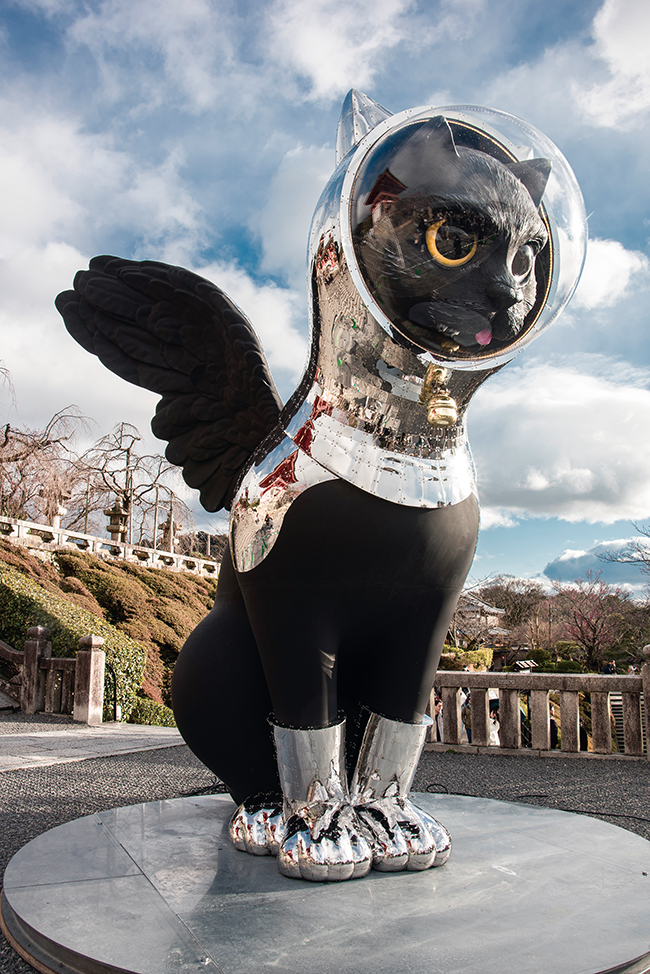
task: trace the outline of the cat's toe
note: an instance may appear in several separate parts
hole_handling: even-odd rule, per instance
[[[451,838],[445,828],[407,799],[394,798],[378,800],[357,806],[357,811],[373,839],[373,868],[379,871],[420,871],[446,863],[451,851]]]
[[[244,802],[236,810],[230,822],[229,831],[231,841],[237,850],[253,855],[277,855],[285,830],[284,818],[281,805],[276,804],[262,807],[257,804]]]
[[[316,882],[338,882],[367,875],[372,865],[373,852],[370,841],[351,806],[344,805],[333,812],[331,808],[321,817],[294,815],[287,824],[286,834],[281,844],[277,858],[279,871],[285,876]]]

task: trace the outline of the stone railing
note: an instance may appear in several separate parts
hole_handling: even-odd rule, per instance
[[[218,577],[220,564],[212,560],[184,555],[168,551],[114,541],[47,525],[7,517],[3,515],[0,519],[0,537],[33,550],[35,554],[52,552],[58,548],[71,548],[92,553],[99,557],[113,559],[181,572],[187,572],[208,577]]]
[[[80,647],[75,658],[52,657],[49,629],[38,626],[27,630],[28,637],[23,650],[19,652],[0,640],[0,658],[19,666],[19,683],[0,679],[0,689],[17,702],[24,713],[33,714],[38,712],[71,714],[75,721],[92,725],[102,724],[104,689],[105,654],[101,647],[105,641],[100,637],[91,634],[80,639]]]
[[[650,701],[650,662],[645,662],[641,675],[609,675],[514,672],[510,673],[473,673],[462,671],[437,671],[435,688],[442,694],[443,743],[435,743],[435,724],[427,750],[446,750],[451,746],[458,751],[488,753],[515,753],[544,755],[583,756],[588,752],[580,751],[579,693],[589,694],[591,703],[592,741],[593,754],[612,755],[612,712],[609,693],[621,695],[624,753],[615,756],[643,757],[647,750],[644,746],[644,738],[650,742],[650,714],[643,701]],[[551,692],[559,694],[561,749],[553,751],[551,747],[549,696]],[[489,689],[497,690],[499,695],[499,747],[490,746]],[[462,743],[461,687],[470,688],[471,724],[471,744]],[[530,747],[522,748],[521,696],[526,696],[531,740]],[[432,693],[431,708],[436,704]]]

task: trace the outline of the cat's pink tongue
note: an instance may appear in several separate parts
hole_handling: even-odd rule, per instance
[[[475,338],[478,344],[482,346],[486,346],[490,344],[492,338],[492,334],[491,329],[487,328],[476,333]]]

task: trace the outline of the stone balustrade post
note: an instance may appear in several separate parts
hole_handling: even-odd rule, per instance
[[[518,689],[499,688],[499,735],[501,748],[519,749],[521,745],[521,715],[519,693]]]
[[[460,688],[446,687],[442,687],[442,693],[443,707],[442,711],[443,719],[443,735],[445,743],[454,744],[460,744],[462,728],[461,713]]]
[[[488,746],[490,742],[489,711],[489,701],[488,690],[476,688],[471,690],[470,696],[471,718],[471,729],[472,745],[483,746]]]
[[[592,729],[592,740],[593,752],[607,754],[612,752],[611,716],[609,693],[601,691],[591,691]]]
[[[74,721],[94,725],[101,725],[103,718],[104,677],[105,665],[105,653],[101,648],[104,643],[104,639],[94,634],[80,638],[80,648],[77,653],[76,660],[73,716]]]
[[[533,749],[550,750],[550,723],[549,690],[531,690],[529,701],[530,711],[529,715],[531,726],[531,743]]]
[[[29,714],[43,711],[45,703],[46,672],[40,668],[40,659],[50,657],[52,653],[51,643],[49,642],[50,630],[45,627],[37,626],[28,629],[27,634],[29,638],[24,644],[23,667],[20,705],[23,712]]]
[[[561,751],[578,752],[580,748],[580,726],[578,693],[574,691],[562,691],[560,696],[561,740]]]
[[[650,761],[650,644],[643,647],[642,654],[646,661],[642,668],[643,692],[645,716],[645,723],[647,747],[647,757]]]
[[[622,692],[622,700],[624,735],[624,746],[626,755],[643,756],[643,742],[640,697],[639,693],[630,693]]]

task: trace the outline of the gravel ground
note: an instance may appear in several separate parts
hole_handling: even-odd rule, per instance
[[[184,745],[133,754],[87,760],[69,764],[5,772],[0,775],[0,867],[2,871],[15,852],[38,834],[78,817],[117,806],[225,790]],[[646,762],[526,758],[517,756],[473,755],[428,752],[423,755],[414,784],[414,790],[472,795],[510,801],[520,801],[565,810],[592,814],[650,839],[650,773]],[[32,970],[0,936],[0,973],[5,974],[34,974]]]

